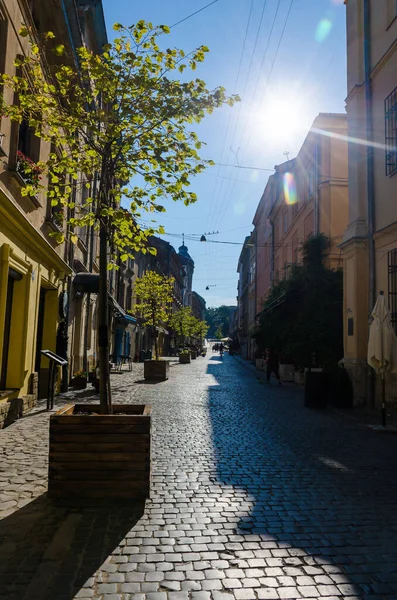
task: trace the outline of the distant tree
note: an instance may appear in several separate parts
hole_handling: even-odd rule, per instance
[[[220,325],[219,325],[216,330],[215,335],[216,339],[222,339],[224,337],[223,332],[222,326]]]
[[[147,271],[141,278],[137,278],[134,284],[134,293],[138,301],[134,306],[134,314],[138,316],[142,319],[143,325],[150,326],[155,340],[155,355],[157,361],[159,359],[158,344],[158,328],[163,325],[167,324],[170,318],[170,309],[173,297],[172,295],[173,291],[174,281],[173,277],[165,277],[153,271]]]
[[[210,307],[206,309],[205,318],[209,326],[208,337],[212,338],[216,337],[216,331],[218,327],[221,327],[222,331],[221,337],[225,337],[229,335],[230,313],[230,307],[223,305],[218,307]]]
[[[207,334],[209,327],[208,323],[206,321],[198,320],[196,328],[195,333],[199,336],[201,345],[203,345],[203,341]]]

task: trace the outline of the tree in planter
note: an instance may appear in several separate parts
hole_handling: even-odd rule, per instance
[[[170,318],[170,307],[173,298],[172,293],[173,293],[174,279],[171,277],[166,277],[159,274],[154,271],[147,271],[141,278],[137,278],[134,284],[134,292],[138,300],[134,307],[134,313],[142,319],[143,325],[151,327],[155,340],[155,359],[159,360],[157,328],[168,323]]]
[[[192,335],[195,329],[196,320],[192,314],[190,307],[183,307],[172,315],[169,323],[171,327],[177,334],[182,340],[183,347],[186,343],[186,338]]]
[[[185,127],[193,123],[199,123],[206,114],[225,104],[233,105],[237,97],[228,97],[222,86],[210,91],[201,79],[181,82],[171,76],[172,72],[182,73],[188,67],[195,71],[198,62],[202,62],[208,49],[204,45],[186,55],[182,50],[170,48],[162,50],[158,44],[158,37],[171,31],[167,26],[155,27],[140,20],[136,25],[126,28],[117,23],[113,28],[120,33],[113,42],[104,46],[102,55],[96,55],[84,47],[77,49],[78,68],[71,58],[66,56],[64,47],[54,41],[54,34],[48,32],[39,43],[31,42],[31,53],[14,63],[23,72],[21,76],[2,75],[2,83],[18,95],[18,105],[7,105],[0,94],[0,113],[18,124],[25,120],[37,136],[45,140],[55,148],[48,160],[37,165],[50,184],[47,190],[38,181],[31,181],[22,191],[22,195],[32,195],[43,189],[53,206],[60,204],[67,208],[66,230],[55,235],[59,244],[67,238],[76,243],[75,227],[95,226],[99,231],[100,244],[99,257],[100,274],[98,324],[101,413],[111,412],[109,377],[109,340],[107,271],[115,266],[118,256],[124,262],[138,251],[146,252],[147,237],[163,229],[142,229],[136,222],[142,211],[163,212],[162,199],[171,198],[187,205],[197,200],[195,193],[187,191],[191,177],[201,172],[211,161],[201,160],[198,154],[201,144],[196,134]],[[77,187],[84,185],[91,189],[98,178],[96,194],[90,194],[79,204],[76,200]],[[30,36],[29,30],[24,26],[19,35]],[[55,53],[56,60],[46,59]]]

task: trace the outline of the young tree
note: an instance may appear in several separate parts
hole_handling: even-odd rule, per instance
[[[209,329],[209,326],[207,322],[202,320],[197,320],[196,328],[195,330],[195,334],[199,336],[201,345],[203,344],[203,341]]]
[[[141,278],[137,278],[134,284],[134,293],[138,301],[134,307],[134,313],[142,319],[143,325],[151,327],[152,333],[155,339],[155,355],[157,361],[159,359],[158,344],[158,335],[157,328],[168,323],[170,316],[170,306],[173,298],[172,293],[173,293],[174,279],[171,277],[165,277],[153,271],[147,271]]]
[[[113,42],[104,46],[102,54],[96,55],[84,47],[77,49],[77,68],[71,57],[66,56],[64,47],[54,41],[54,34],[48,32],[40,42],[31,42],[31,54],[15,61],[21,75],[2,75],[2,83],[13,91],[18,99],[17,104],[7,105],[1,98],[0,113],[17,123],[26,122],[36,135],[51,144],[53,149],[47,161],[38,163],[44,182],[48,177],[49,187],[44,190],[53,205],[60,204],[67,208],[70,215],[64,230],[55,236],[60,244],[68,235],[73,243],[77,242],[76,227],[94,226],[99,230],[100,246],[99,260],[100,276],[98,328],[99,346],[101,412],[110,412],[107,271],[114,266],[118,255],[124,262],[137,251],[146,252],[146,238],[157,231],[153,228],[142,229],[136,221],[143,211],[164,212],[161,200],[168,198],[188,204],[196,201],[196,194],[187,190],[191,178],[213,162],[200,159],[198,152],[201,145],[196,133],[190,130],[191,123],[199,123],[206,114],[225,104],[233,105],[237,96],[228,97],[222,86],[210,91],[202,80],[180,81],[172,77],[172,72],[181,73],[189,67],[194,71],[198,63],[203,61],[208,48],[202,46],[188,54],[170,47],[161,49],[159,37],[170,32],[167,26],[153,27],[151,23],[140,22],[128,28],[116,23],[113,28],[120,33]],[[76,187],[83,184],[92,190],[98,178],[96,193],[91,193],[79,204],[76,200]],[[34,177],[21,192],[26,195],[35,194],[41,186]],[[25,26],[19,35],[34,37]]]
[[[197,321],[193,315],[190,307],[183,307],[172,315],[169,322],[170,325],[179,336],[182,338],[184,346],[186,342],[186,338],[194,334],[197,325]]]

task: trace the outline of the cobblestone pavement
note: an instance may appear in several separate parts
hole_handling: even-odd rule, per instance
[[[153,466],[152,493],[144,510],[132,506],[118,509],[71,509],[55,507],[45,497],[48,414],[38,410],[0,433],[0,599],[4,600],[66,600],[90,598],[94,600],[267,600],[303,598],[397,600],[397,436],[383,436],[331,412],[309,411],[303,408],[302,391],[293,385],[267,386],[231,357],[210,356],[187,365],[172,364],[169,381],[153,385],[139,385],[141,365],[134,366],[134,372],[113,376],[114,400],[153,405]]]

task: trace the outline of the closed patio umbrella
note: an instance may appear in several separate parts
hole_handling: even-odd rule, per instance
[[[391,322],[390,312],[385,302],[385,297],[381,291],[372,312],[373,321],[370,327],[367,360],[368,364],[374,369],[377,375],[381,377],[382,383],[382,426],[386,425],[385,386],[385,377],[386,373],[397,372],[397,338]]]

